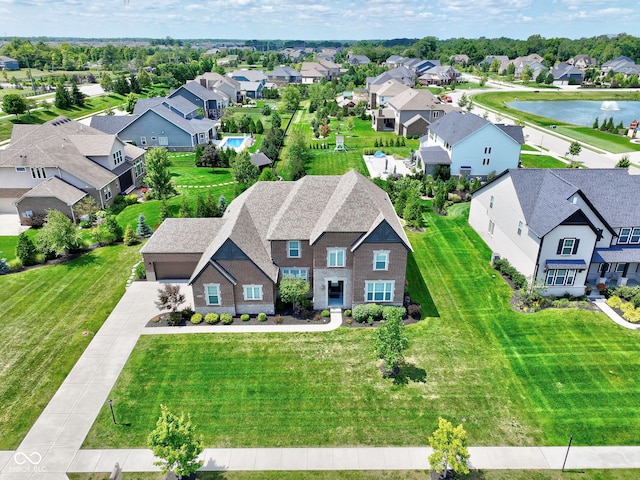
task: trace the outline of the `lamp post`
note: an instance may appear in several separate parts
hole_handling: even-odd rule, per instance
[[[109,405],[113,421],[114,424],[117,424],[114,412],[112,403],[113,403],[112,399],[109,398],[107,401]]]

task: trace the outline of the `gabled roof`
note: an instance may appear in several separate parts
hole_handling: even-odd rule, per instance
[[[395,96],[388,104],[390,106],[397,110],[422,111],[438,110],[451,111],[453,108],[449,105],[441,103],[429,90],[423,90],[409,89]]]
[[[171,218],[167,217],[141,249],[141,253],[203,253],[217,232],[222,226],[225,221],[221,218],[187,218],[183,219]],[[188,232],[188,241],[184,241],[184,232]]]
[[[219,93],[204,87],[199,82],[195,81],[189,81],[177,89],[168,96],[169,98],[173,98],[178,95],[180,95],[179,91],[182,89],[188,91],[199,98],[205,101],[210,100],[219,100],[224,99]],[[230,81],[236,81],[230,78],[229,78]]]
[[[101,188],[118,178],[112,172],[91,160],[85,155],[107,155],[106,146],[118,141],[116,135],[110,135],[62,116],[60,116],[41,125],[33,125],[25,126],[19,130],[17,138],[12,137],[12,141],[7,149],[0,150],[0,166],[51,167],[59,168],[95,188]],[[95,141],[95,149],[90,145]],[[79,138],[85,136],[89,138]]]
[[[376,93],[378,97],[385,96],[394,96],[399,94],[411,88],[395,79],[391,79],[381,84],[375,84],[370,86],[370,92]]]
[[[438,165],[451,165],[451,159],[448,152],[439,146],[429,146],[427,147],[423,147],[418,150],[420,157],[425,165],[431,164]]]
[[[517,196],[528,225],[538,237],[542,237],[581,208],[572,202],[573,195],[580,194],[612,232],[616,227],[640,225],[640,210],[637,205],[637,200],[640,196],[640,177],[632,175],[625,169],[516,169],[507,171],[512,179]]]
[[[134,122],[139,121],[151,114],[155,114],[163,118],[169,122],[175,125],[184,131],[190,134],[204,133],[213,128],[215,123],[213,120],[202,118],[195,118],[187,119],[176,113],[162,104],[152,108],[138,117]]]
[[[69,206],[73,206],[80,200],[87,195],[85,192],[66,182],[56,177],[51,177],[31,189],[27,192],[14,203],[18,204],[23,198],[35,197],[39,198],[44,197],[51,197],[56,198],[63,202]]]
[[[268,74],[269,77],[297,77],[297,78],[301,77],[301,73],[293,68],[288,66],[280,66]]]
[[[187,99],[179,95],[175,95],[177,96],[165,98],[162,104],[166,106],[170,107],[178,112],[184,116],[191,114],[199,108],[198,106]]]
[[[90,126],[99,130],[107,134],[111,134],[116,135],[138,117],[138,115],[97,115],[91,117]]]
[[[449,144],[453,146],[481,129],[493,124],[487,120],[471,113],[464,114],[458,111],[453,111],[433,122],[429,127],[429,131],[433,132],[439,137]],[[499,125],[494,126],[503,132],[521,145],[524,143],[523,128],[516,126]]]
[[[270,165],[272,164],[272,161],[262,152],[258,152],[254,154],[251,154],[251,162],[258,167]]]
[[[255,70],[242,69],[238,70],[235,70],[231,72],[227,73],[227,76],[232,78],[240,82],[244,81],[255,82],[261,82],[266,81],[267,77],[262,70]]]

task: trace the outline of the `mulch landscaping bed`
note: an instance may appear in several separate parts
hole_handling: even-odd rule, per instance
[[[276,315],[268,315],[266,321],[261,322],[257,319],[257,315],[251,315],[249,321],[242,321],[239,316],[234,316],[232,325],[320,325],[329,323],[330,317],[321,317],[320,312],[315,313],[309,318],[303,318],[295,315],[291,312],[284,312]],[[165,327],[170,326],[167,321],[169,314],[168,312],[156,316],[147,322],[146,327]],[[182,320],[177,326],[212,326],[203,320],[200,324],[193,324],[189,321]],[[220,322],[214,325],[223,328],[228,327]]]

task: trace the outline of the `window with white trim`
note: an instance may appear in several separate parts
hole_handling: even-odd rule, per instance
[[[306,282],[308,279],[308,268],[282,268],[281,270],[283,278],[287,277],[300,278],[304,279]]]
[[[521,236],[523,227],[523,222],[521,221],[518,222],[517,235],[520,236]]]
[[[301,256],[301,248],[300,241],[298,240],[292,240],[287,242],[287,254],[288,258],[300,258]]]
[[[147,145],[147,141],[146,136],[141,136],[140,138],[140,142],[142,146],[146,146]]]
[[[134,170],[136,178],[137,178],[143,175],[144,171],[144,166],[142,158],[137,158],[134,165]]]
[[[640,228],[633,228],[629,242],[629,243],[633,244],[637,244],[640,243]]]
[[[490,202],[489,207],[492,208],[493,208],[494,201],[494,197],[492,194],[490,197]]]
[[[576,273],[576,269],[551,269],[547,271],[546,284],[551,286],[564,285],[573,285],[575,280]]]
[[[262,300],[263,298],[263,285],[243,285],[244,299],[245,301]]]
[[[346,249],[342,248],[327,248],[327,267],[345,267]]]
[[[572,255],[573,253],[574,248],[576,240],[577,239],[571,238],[564,238],[563,241],[560,254],[563,255]]]
[[[495,223],[491,220],[489,220],[488,232],[492,237],[494,233]]]
[[[115,152],[112,155],[114,162],[115,165],[118,165],[123,162],[123,160],[122,151],[119,150]]]
[[[161,146],[168,146],[168,137],[164,136],[160,136],[162,137],[158,137],[158,144]]]
[[[373,270],[378,271],[382,270],[384,271],[388,270],[389,258],[389,252],[390,251],[386,250],[373,251]]]
[[[15,171],[18,172],[22,173],[26,172],[26,167],[15,167]]]
[[[110,186],[108,186],[103,189],[103,193],[106,200],[109,200],[112,196],[112,192]]]
[[[623,273],[625,269],[626,265],[626,263],[617,263],[615,270],[615,272],[619,273]]]
[[[209,305],[221,305],[220,284],[204,284],[206,304]]]
[[[629,228],[625,227],[626,228],[621,228],[620,233],[617,244],[636,244],[640,243],[640,227],[633,228]]]
[[[393,302],[395,282],[393,281],[365,281],[365,302]]]
[[[43,167],[30,167],[32,178],[37,179],[45,179],[47,178],[46,173],[46,169]]]

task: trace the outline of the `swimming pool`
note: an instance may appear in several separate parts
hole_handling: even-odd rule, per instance
[[[243,145],[246,139],[245,137],[224,137],[220,145],[220,148],[233,148],[237,150],[241,149],[245,145]]]

